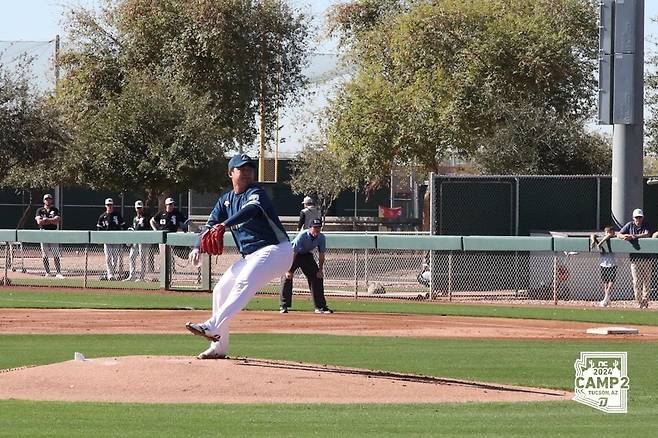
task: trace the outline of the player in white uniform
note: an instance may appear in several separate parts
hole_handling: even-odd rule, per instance
[[[220,196],[206,223],[208,229],[218,224],[231,232],[242,257],[226,270],[213,290],[213,305],[212,316],[203,323],[187,323],[186,328],[195,335],[203,336],[211,340],[210,347],[196,357],[200,359],[218,359],[227,357],[229,349],[229,320],[243,308],[258,290],[272,280],[285,274],[293,262],[293,250],[287,234],[276,213],[269,197],[261,187],[255,184],[255,162],[246,154],[233,156],[228,166],[233,189]],[[190,258],[195,265],[199,264],[199,241],[190,254]]]

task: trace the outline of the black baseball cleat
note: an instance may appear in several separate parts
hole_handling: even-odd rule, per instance
[[[207,334],[207,328],[202,324],[188,322],[185,325],[188,331],[195,335],[204,337],[209,340],[215,342],[219,341],[220,337],[219,335],[211,335]]]

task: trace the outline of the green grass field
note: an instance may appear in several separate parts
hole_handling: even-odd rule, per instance
[[[0,401],[0,437],[34,436],[200,437],[221,436],[413,436],[488,437],[600,437],[604,436],[653,437],[658,427],[658,343],[590,341],[462,340],[286,334],[232,334],[232,355],[339,365],[501,383],[528,385],[573,390],[573,363],[582,351],[627,351],[630,382],[628,414],[605,414],[575,402],[428,404],[419,405],[349,404],[339,405],[239,404],[173,405]],[[47,364],[72,359],[74,351],[80,351],[89,357],[135,355],[193,355],[206,346],[205,340],[183,335],[0,335],[0,369],[35,364]],[[584,309],[538,308],[359,301],[336,301],[334,307],[341,311],[447,314],[617,322],[657,325],[655,312]],[[189,308],[208,308],[210,295],[142,295],[39,292],[4,290],[0,292],[0,307]],[[276,309],[276,301],[269,297],[257,297],[248,307],[253,310]],[[306,299],[296,301],[298,308],[310,309]]]
[[[524,306],[466,304],[435,302],[398,301],[394,302],[368,299],[334,299],[328,297],[331,307],[340,312],[367,312],[492,317],[593,322],[616,324],[633,324],[658,326],[658,312],[642,311],[635,309],[603,309],[596,307],[579,308],[555,306],[538,307]],[[182,293],[174,295],[170,294],[144,293],[130,295],[122,291],[113,291],[59,292],[55,289],[34,290],[13,289],[0,289],[0,308],[86,308],[109,309],[196,309],[209,310],[211,306],[211,295],[206,293]],[[247,306],[246,310],[278,310],[278,296],[258,295]],[[314,310],[308,297],[295,298],[294,310]]]

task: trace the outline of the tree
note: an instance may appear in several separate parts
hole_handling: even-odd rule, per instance
[[[50,104],[48,96],[38,92],[30,86],[29,80],[30,64],[29,60],[23,60],[15,71],[8,70],[4,65],[0,64],[0,187],[29,188],[48,188],[58,183],[57,174],[51,174],[52,161],[63,149],[66,143],[66,137],[59,127],[57,110]]]
[[[292,190],[295,194],[315,197],[320,208],[324,219],[332,204],[344,190],[355,188],[359,182],[333,152],[324,145],[318,142],[307,144],[292,163],[290,185]]]
[[[545,150],[542,154],[530,153],[538,148],[558,147],[565,151],[587,144],[584,152],[599,153],[600,139],[585,132],[582,125],[592,110],[595,83],[593,75],[597,46],[596,5],[588,0],[558,0],[547,2],[520,0],[446,0],[439,2],[424,0],[356,0],[335,8],[331,20],[347,50],[347,58],[355,64],[357,72],[340,90],[329,108],[326,134],[330,147],[346,161],[354,163],[375,183],[384,182],[393,163],[403,164],[414,162],[436,172],[443,157],[456,154],[474,160],[483,170],[503,138],[515,142],[504,146],[519,153],[508,155],[508,166],[496,165],[504,174],[519,168],[568,173],[587,166],[571,166],[565,160],[549,164],[540,160],[562,155]],[[527,136],[510,134],[515,128],[510,123],[532,123],[538,118],[577,130],[573,136],[554,136],[550,129],[535,130],[535,134],[548,137],[528,142]],[[539,157],[536,163],[515,163],[517,157]],[[580,161],[588,163],[598,162],[600,156],[589,156]],[[528,132],[532,126],[517,126],[519,132]],[[579,143],[562,144],[577,138]]]
[[[226,181],[225,155],[228,151],[249,146],[254,141],[256,115],[261,112],[270,127],[275,121],[275,111],[299,94],[305,82],[301,72],[306,58],[308,34],[306,19],[278,0],[203,0],[195,1],[107,0],[99,12],[77,8],[69,15],[69,50],[62,55],[61,64],[65,74],[58,89],[58,102],[66,117],[67,125],[74,140],[64,165],[76,183],[96,188],[132,189],[145,187],[151,196],[185,188],[201,190],[217,187]]]
[[[645,122],[645,135],[648,139],[646,150],[649,154],[655,157],[658,153],[658,74],[654,69],[651,72],[647,74],[645,81],[646,97],[646,104],[649,109]],[[653,56],[649,59],[648,63],[654,67],[658,65],[658,56]]]
[[[547,175],[609,174],[612,163],[612,152],[610,142],[601,135],[585,132],[580,121],[562,117],[529,107],[517,108],[506,111],[500,110],[509,119],[479,146],[473,157],[481,171],[488,174]]]

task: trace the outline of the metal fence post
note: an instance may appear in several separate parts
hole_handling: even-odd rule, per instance
[[[358,296],[358,270],[357,272],[358,266],[358,262],[357,258],[358,258],[356,249],[353,250],[354,262],[354,295],[356,299]]]
[[[448,295],[449,301],[452,301],[452,288],[453,266],[453,258],[452,256],[453,254],[451,250],[448,254],[448,283],[447,281]]]
[[[8,277],[9,254],[9,248],[10,242],[6,242],[5,249],[5,261],[4,272],[3,285],[6,286],[9,284]]]
[[[554,255],[553,258],[553,296],[554,304],[557,305],[558,303],[558,288],[557,279],[558,259],[556,255]]]
[[[369,284],[369,267],[368,258],[369,252],[367,248],[365,248],[364,251],[364,286],[367,291]]]
[[[519,290],[519,262],[518,251],[514,251],[514,265],[515,285],[515,298],[518,298]]]
[[[170,282],[170,270],[169,272],[170,264],[170,247],[165,244],[160,244],[161,259],[160,276],[160,285],[161,289],[169,290]]]
[[[211,291],[212,281],[212,266],[211,268],[212,258],[207,254],[200,254],[202,262],[201,273],[200,271],[201,279],[201,289],[207,291]]]
[[[89,244],[85,245],[85,262],[84,269],[83,288],[87,289],[88,284],[88,254]]]

